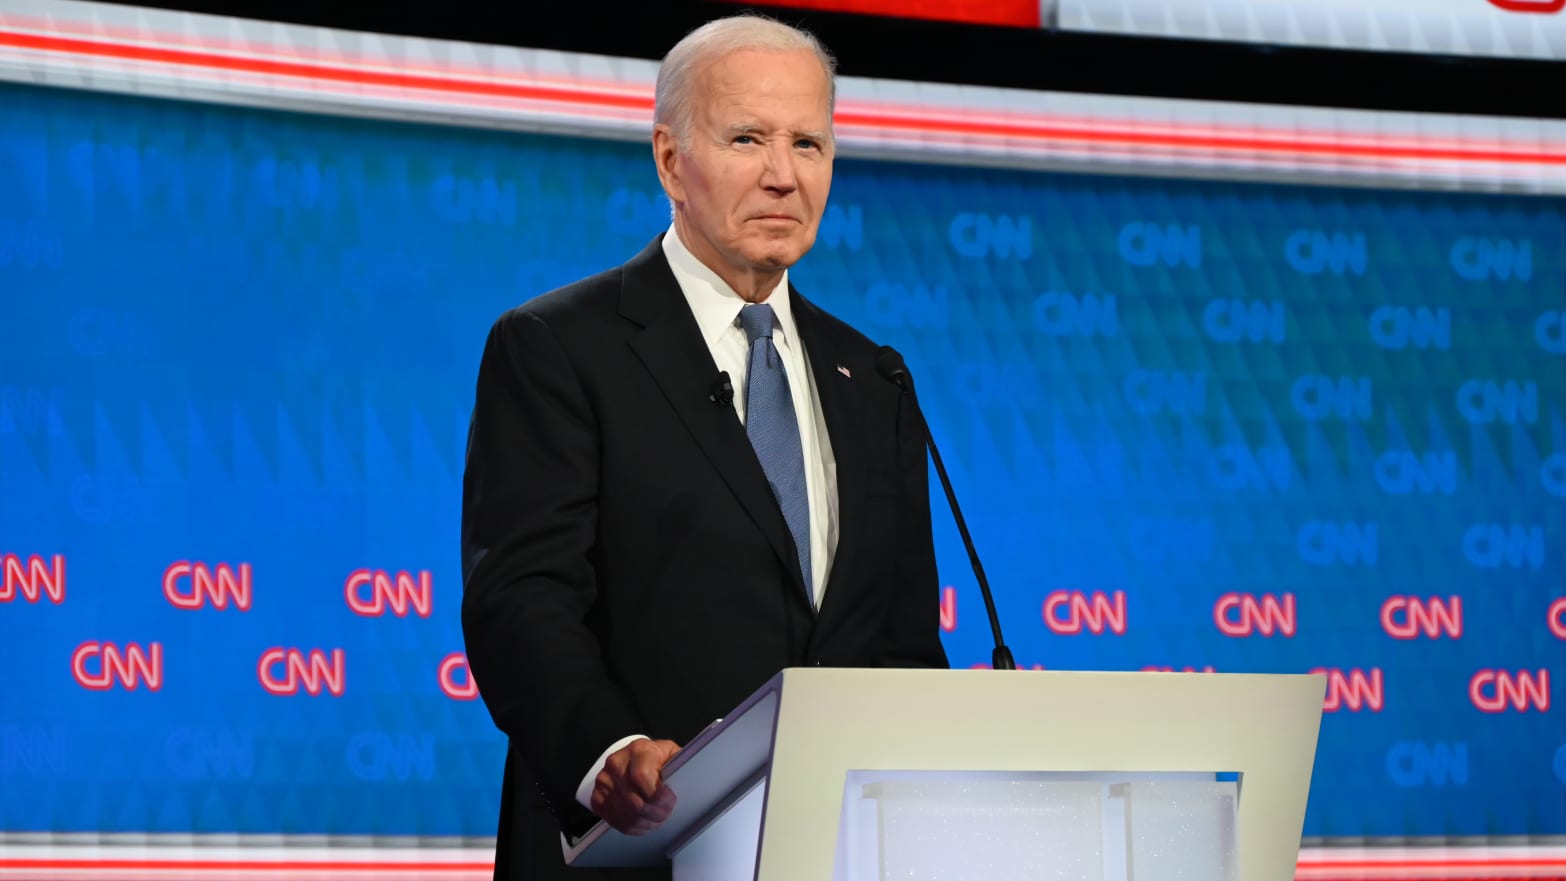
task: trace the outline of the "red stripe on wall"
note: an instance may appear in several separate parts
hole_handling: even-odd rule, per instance
[[[297,61],[227,55],[197,50],[165,48],[23,33],[0,30],[0,46],[91,57],[169,64],[197,68],[262,74],[331,82],[500,97],[602,105],[651,111],[654,103],[651,95],[631,95],[562,87],[352,68]]]
[[[1229,133],[1210,127],[1140,126],[1136,123],[1104,124],[1063,124],[1057,119],[1040,117],[1011,120],[970,119],[907,111],[847,108],[835,115],[838,125],[937,136],[958,136],[1044,143],[1055,142],[1304,157],[1317,156],[1411,160],[1566,165],[1566,148],[1498,149],[1491,145],[1425,144],[1333,135],[1278,136]],[[406,89],[459,97],[541,101],[582,108],[649,113],[653,106],[651,93],[595,89],[573,84],[541,84],[423,73],[407,73],[298,60],[225,54],[200,49],[172,48],[0,30],[0,45],[75,57],[166,64],[198,70],[258,75],[379,88]]]

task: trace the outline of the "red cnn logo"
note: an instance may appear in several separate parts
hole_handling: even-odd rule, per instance
[[[1310,672],[1314,674],[1326,674],[1328,680],[1323,708],[1324,712],[1335,712],[1341,709],[1357,712],[1367,707],[1373,712],[1380,712],[1384,704],[1382,669],[1373,667],[1368,678],[1359,668],[1352,669],[1346,673],[1337,668],[1314,668]]]
[[[1396,639],[1415,639],[1422,635],[1431,639],[1439,638],[1444,634],[1454,639],[1461,638],[1463,629],[1461,597],[1451,595],[1444,604],[1439,598],[1433,597],[1426,601],[1414,596],[1392,596],[1387,599],[1381,608],[1380,617],[1381,625],[1386,633]]]
[[[149,691],[160,690],[162,682],[162,643],[153,642],[145,652],[139,644],[128,644],[123,651],[113,643],[95,642],[88,641],[78,646],[72,654],[71,662],[73,676],[78,684],[89,690],[104,691],[112,689],[117,681],[125,690],[135,690],[143,683]],[[97,673],[89,671],[89,663],[95,660],[99,661]]]
[[[1490,0],[1491,4],[1503,10],[1511,12],[1538,13],[1549,14],[1559,12],[1566,7],[1566,0]]]
[[[343,696],[345,684],[345,655],[342,649],[332,649],[329,662],[326,653],[319,649],[311,649],[308,655],[297,649],[273,647],[262,654],[257,669],[259,681],[267,692],[274,695],[296,695],[302,690],[313,696],[319,696],[324,689],[334,697]],[[274,672],[281,667],[281,676]]]
[[[226,609],[231,600],[240,611],[249,611],[252,600],[252,571],[249,563],[240,563],[237,572],[227,564],[218,564],[215,569],[204,564],[178,560],[166,569],[163,580],[163,592],[170,604],[177,608],[189,610],[199,609],[209,602],[216,609]],[[188,579],[189,593],[181,592],[181,581]]]
[[[45,594],[56,604],[63,603],[65,591],[65,557],[56,553],[48,565],[39,555],[30,555],[25,562],[16,554],[8,553],[0,556],[0,602],[10,602],[19,594],[30,602],[37,603]]]
[[[1476,708],[1486,713],[1501,713],[1511,708],[1524,713],[1532,704],[1541,712],[1549,711],[1550,697],[1549,670],[1539,669],[1536,675],[1525,671],[1519,671],[1514,675],[1506,671],[1480,670],[1471,680],[1469,690],[1470,699]],[[1493,691],[1486,695],[1486,686],[1494,685]]]
[[[1553,635],[1559,639],[1566,640],[1566,596],[1554,601],[1549,608],[1547,615],[1550,629]]]
[[[441,662],[438,669],[438,680],[442,692],[452,699],[461,700],[474,700],[479,694],[476,682],[472,676],[465,654],[461,653],[454,653],[445,657]],[[456,674],[460,671],[465,681],[459,682]]]
[[[1296,607],[1294,594],[1285,592],[1281,606],[1273,594],[1263,594],[1259,600],[1252,594],[1228,593],[1221,596],[1214,606],[1213,613],[1216,626],[1225,635],[1233,638],[1250,636],[1258,632],[1270,638],[1277,631],[1286,637],[1292,638],[1296,631]],[[1238,618],[1231,617],[1231,613],[1237,610]]]
[[[1048,594],[1043,605],[1043,619],[1050,630],[1056,633],[1069,635],[1081,633],[1084,628],[1096,635],[1103,633],[1106,627],[1116,635],[1123,635],[1126,630],[1126,599],[1123,591],[1114,591],[1112,603],[1101,591],[1094,591],[1090,599],[1080,591],[1069,591],[1059,590]],[[1066,617],[1062,618],[1057,611],[1064,606],[1067,610]]]
[[[957,595],[954,587],[948,586],[943,588],[939,608],[939,625],[941,630],[948,633],[954,631],[957,625]]]
[[[345,596],[350,609],[360,616],[383,616],[389,607],[396,616],[405,617],[411,606],[420,617],[429,617],[432,609],[432,574],[427,570],[419,571],[417,578],[404,571],[397,572],[395,578],[382,570],[359,569],[350,574],[345,583]],[[365,587],[371,588],[367,598],[362,594]]]

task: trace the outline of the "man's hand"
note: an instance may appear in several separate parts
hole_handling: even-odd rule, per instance
[[[618,831],[631,835],[642,835],[655,829],[671,814],[676,802],[675,794],[661,780],[662,767],[682,748],[671,740],[636,740],[610,755],[595,780],[590,802],[591,810]]]

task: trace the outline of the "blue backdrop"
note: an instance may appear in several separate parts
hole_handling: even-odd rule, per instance
[[[630,257],[668,223],[646,145],[359,121],[0,85],[0,670],[0,829],[441,835],[494,833],[503,742],[473,694],[460,653],[458,526],[462,453],[478,355],[489,324],[506,307]],[[1023,666],[1331,673],[1306,831],[1311,836],[1566,834],[1566,729],[1549,693],[1566,675],[1566,226],[1561,199],[1105,177],[841,160],[820,241],[793,276],[805,294],[907,356],[995,586],[1009,641]],[[956,666],[987,661],[990,636],[954,528],[936,502],[946,644]]]

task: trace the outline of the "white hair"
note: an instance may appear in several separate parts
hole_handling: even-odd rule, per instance
[[[683,149],[689,147],[693,94],[698,73],[707,65],[733,52],[754,49],[782,51],[810,51],[820,61],[828,82],[828,121],[835,103],[835,60],[812,34],[758,14],[745,13],[709,22],[693,31],[677,43],[665,56],[660,66],[656,80],[654,124],[668,124]]]

